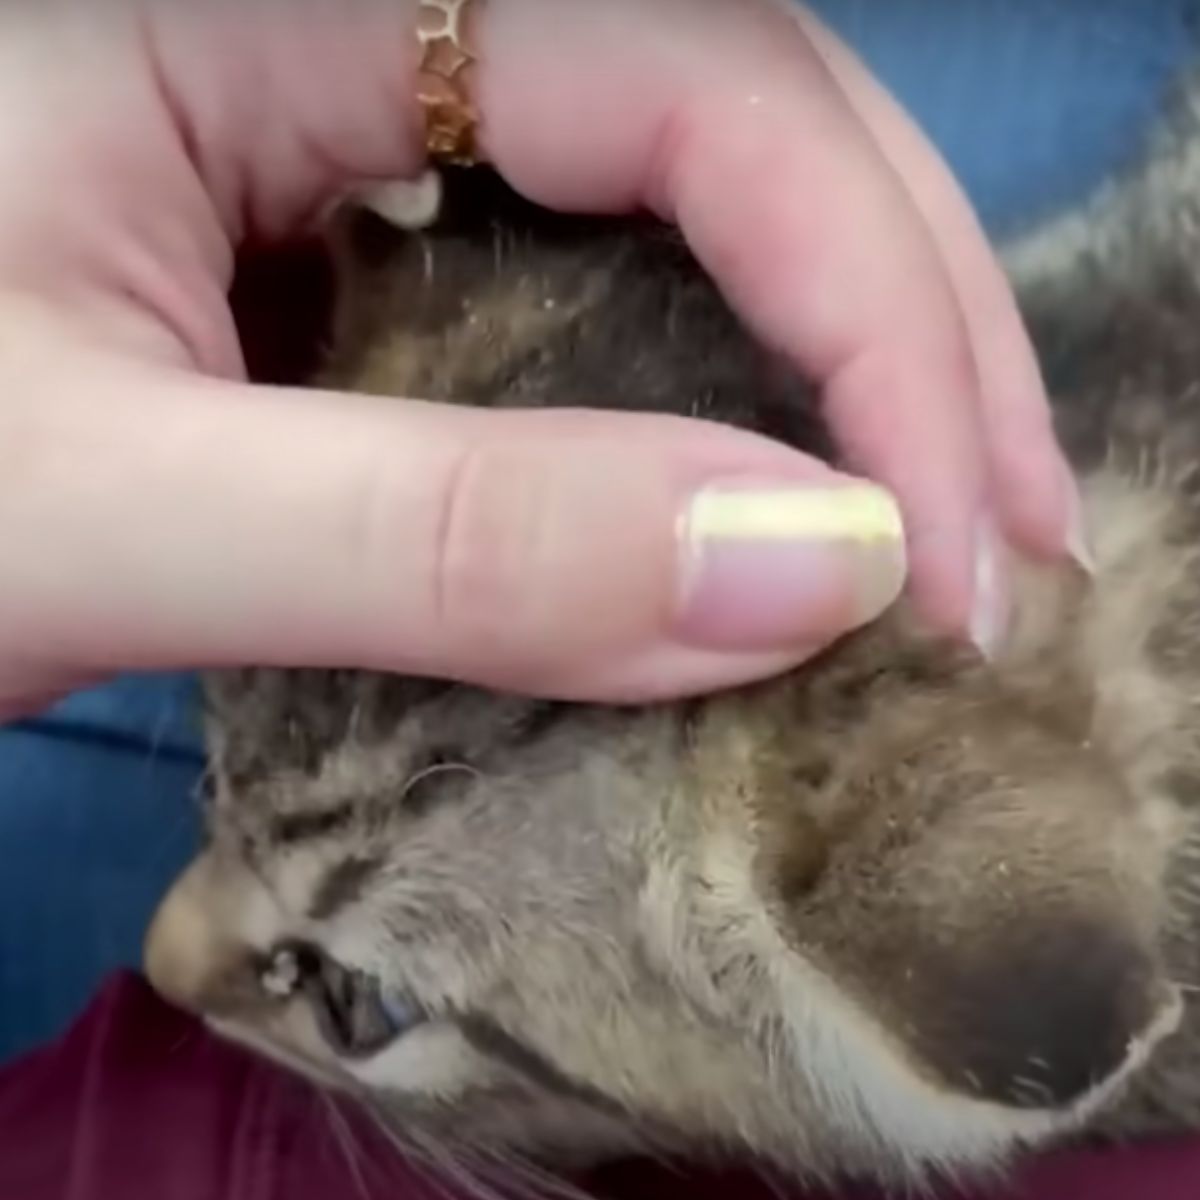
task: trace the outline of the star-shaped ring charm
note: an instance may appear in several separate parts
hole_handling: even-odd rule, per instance
[[[422,0],[419,10],[418,38],[421,49],[418,98],[425,114],[427,152],[435,159],[459,165],[473,165],[476,161],[476,134],[479,116],[469,97],[464,72],[477,59],[467,45],[466,18],[471,0]]]

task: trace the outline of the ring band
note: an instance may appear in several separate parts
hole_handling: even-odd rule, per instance
[[[477,139],[479,115],[470,98],[466,76],[469,67],[477,60],[469,46],[466,27],[471,0],[420,0],[418,7],[418,38],[421,54],[418,70],[418,99],[424,113],[426,150],[431,160],[469,167],[479,162]]]

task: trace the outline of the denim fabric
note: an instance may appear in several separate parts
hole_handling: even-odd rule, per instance
[[[154,902],[189,856],[198,835],[197,808],[192,799],[203,763],[191,724],[190,679],[124,680],[110,688],[75,697],[47,717],[0,731],[0,1060],[57,1033],[80,1011],[101,977],[119,965],[138,966],[142,931]]]
[[[156,899],[195,841],[197,822],[192,798],[201,767],[189,679],[133,679],[73,698],[47,717],[0,732],[0,1059],[55,1033],[82,1008],[103,973],[138,962],[141,932]],[[1130,154],[1173,72],[1186,54],[1198,7],[1192,0],[814,0],[816,8],[852,42],[933,137],[994,231],[1021,222],[1072,199]]]
[[[1071,200],[1136,151],[1142,131],[1160,103],[1163,89],[1189,54],[1200,16],[1196,0],[937,0],[810,0],[810,5],[855,47],[930,135],[964,185],[989,228],[997,232],[1045,214]]]

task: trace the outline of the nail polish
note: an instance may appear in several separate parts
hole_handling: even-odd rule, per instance
[[[710,486],[692,498],[681,522],[684,569],[680,629],[688,639],[717,649],[760,650],[824,641],[879,616],[900,594],[906,574],[904,530],[896,502],[884,490],[864,483],[817,487],[735,484]]]

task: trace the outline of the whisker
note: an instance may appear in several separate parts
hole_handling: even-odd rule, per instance
[[[433,242],[428,238],[421,235],[419,241],[422,257],[422,270],[423,284],[426,288],[431,287],[434,279],[435,262]]]
[[[363,1200],[371,1200],[358,1159],[351,1129],[345,1117],[341,1112],[334,1098],[327,1091],[319,1090],[320,1095],[335,1139],[345,1159],[357,1189]]]
[[[416,786],[428,779],[439,774],[450,772],[464,772],[479,780],[482,776],[478,769],[466,763],[447,762],[433,764],[417,772],[408,779],[401,790],[399,801],[402,802]]]
[[[444,1167],[428,1142],[414,1131],[407,1131],[403,1138],[385,1114],[367,1098],[365,1106],[375,1128],[393,1148],[408,1167],[415,1171],[424,1182],[446,1200],[457,1200],[448,1185]]]
[[[418,1136],[423,1149],[428,1158],[441,1173],[445,1180],[453,1184],[465,1194],[472,1196],[479,1200],[506,1200],[503,1196],[461,1162],[459,1157],[436,1139],[426,1137],[422,1134]]]
[[[477,1162],[486,1163],[489,1173],[499,1171],[505,1181],[511,1180],[522,1185],[526,1196],[538,1200],[593,1200],[584,1190],[523,1156],[509,1153],[498,1147],[476,1147],[473,1152]]]

